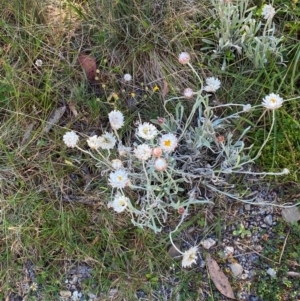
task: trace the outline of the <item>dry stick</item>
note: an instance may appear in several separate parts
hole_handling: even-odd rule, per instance
[[[281,264],[282,257],[286,246],[287,240],[289,236],[290,232],[290,229],[285,239],[281,254],[280,255],[279,262],[277,263]]]
[[[249,249],[254,253],[265,259],[274,263],[278,263],[274,261],[273,260],[266,257],[262,255],[258,252],[254,250],[250,247],[246,245],[239,242],[236,243],[238,244],[248,248]],[[235,257],[234,255],[233,257]]]

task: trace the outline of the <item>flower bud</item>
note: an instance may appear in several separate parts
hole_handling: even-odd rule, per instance
[[[153,156],[157,158],[161,157],[162,153],[162,149],[158,147],[154,148],[153,147],[152,154]]]
[[[159,124],[163,124],[164,122],[164,118],[160,117],[158,117],[158,122]]]
[[[182,207],[181,207],[179,208],[178,209],[178,214],[183,215],[185,211],[186,210]]]
[[[180,54],[178,58],[179,63],[184,64],[182,65],[189,63],[190,59],[190,57],[189,53],[185,52],[184,52],[180,53]]]
[[[185,92],[183,93],[186,98],[188,99],[193,97],[194,93],[192,89],[191,88],[187,88],[183,91]]]
[[[223,143],[225,141],[225,137],[222,135],[221,135],[217,137],[217,141],[220,143]]]
[[[167,168],[167,163],[165,159],[163,158],[157,158],[154,163],[154,166],[155,170],[160,171],[165,171]]]
[[[118,159],[115,159],[111,161],[112,167],[116,170],[120,169],[124,166],[123,165],[122,161]]]

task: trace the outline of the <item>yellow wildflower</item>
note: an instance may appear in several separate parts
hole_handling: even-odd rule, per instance
[[[153,92],[159,91],[159,88],[156,84],[153,88]]]

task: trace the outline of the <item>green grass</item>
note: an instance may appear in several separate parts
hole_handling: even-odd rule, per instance
[[[197,79],[185,66],[178,65],[177,56],[182,51],[190,52],[196,69],[201,76],[218,76],[222,81],[222,90],[216,97],[220,103],[231,102],[258,104],[265,95],[272,92],[291,98],[299,95],[299,58],[300,54],[299,31],[299,3],[275,1],[274,5],[281,8],[275,20],[279,33],[284,35],[284,64],[278,64],[273,60],[264,68],[255,70],[246,57],[232,57],[232,53],[227,53],[228,69],[221,70],[221,60],[212,59],[210,51],[203,51],[203,38],[215,40],[208,11],[209,2],[144,0],[92,1],[58,1],[50,7],[47,2],[31,0],[0,1],[0,129],[0,300],[12,300],[13,296],[27,296],[28,300],[58,300],[60,291],[67,290],[65,281],[72,266],[83,263],[93,268],[92,277],[84,280],[80,289],[86,295],[89,291],[107,301],[110,290],[117,289],[115,300],[135,300],[135,293],[141,289],[150,297],[162,284],[173,289],[172,298],[179,296],[180,300],[194,300],[201,297],[200,286],[210,289],[206,278],[198,272],[182,270],[179,263],[168,256],[168,233],[154,235],[151,231],[138,229],[131,225],[129,216],[114,215],[107,207],[109,191],[105,180],[88,157],[73,149],[66,149],[62,142],[62,136],[69,128],[85,135],[98,134],[107,128],[107,113],[114,109],[122,110],[126,116],[126,126],[122,134],[129,141],[133,138],[134,120],[155,119],[163,114],[163,97],[161,93],[166,79],[170,91],[168,96],[180,95],[185,87],[200,88]],[[283,180],[299,182],[299,104],[297,99],[286,104],[277,114],[276,126],[271,139],[258,162],[261,167],[274,170],[289,168],[292,173]],[[200,233],[222,235],[221,225],[232,222],[226,215],[229,209],[222,199],[218,201],[222,210],[208,219],[207,208],[195,208],[186,226],[182,228],[183,232],[194,226]],[[248,114],[231,126],[233,131],[240,132],[246,124],[256,125],[246,138],[247,143],[261,145],[271,124],[267,114],[258,122],[261,113]],[[95,56],[100,73],[97,85],[90,85],[77,61],[80,51]],[[51,113],[65,105],[67,110],[47,134],[43,131]],[[288,298],[293,298],[292,291],[297,288],[295,283],[281,282],[279,278],[271,282],[280,294],[287,289]],[[290,245],[283,258],[283,273],[287,267],[287,260],[299,259],[300,249]],[[256,290],[268,299],[268,289],[261,280]],[[131,73],[134,80],[124,88],[122,77],[124,73]],[[296,225],[290,233],[291,242],[299,239]],[[78,114],[75,118],[68,105],[71,101],[75,104]],[[211,291],[206,300],[218,300],[218,293]],[[174,227],[180,216],[170,217],[170,226]],[[172,286],[166,279],[171,276],[180,280]],[[28,275],[28,264],[32,264],[35,277]],[[118,93],[119,100],[107,100],[112,93]],[[37,59],[43,60],[43,67],[34,66]],[[29,289],[33,282],[37,282],[38,290]],[[287,230],[282,222],[278,232]],[[160,91],[152,91],[156,84]],[[220,116],[227,112],[219,111]]]

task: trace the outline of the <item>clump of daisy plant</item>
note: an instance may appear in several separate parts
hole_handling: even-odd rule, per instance
[[[252,5],[250,0],[229,1],[211,0],[212,8],[208,10],[213,19],[218,21],[211,24],[213,36],[203,39],[203,42],[207,44],[201,50],[208,51],[211,60],[221,59],[221,68],[225,70],[231,58],[238,55],[240,59],[244,58],[250,61],[255,68],[263,67],[268,63],[271,55],[277,63],[283,63],[283,58],[284,48],[282,44],[284,40],[282,36],[278,36],[278,32],[273,21],[276,11],[274,7],[270,4],[265,4],[260,8],[261,14],[259,17],[257,13],[257,7]]]
[[[251,165],[260,155],[262,150],[268,141],[274,125],[275,111],[281,108],[285,101],[279,94],[271,93],[264,97],[260,105],[241,104],[229,103],[214,106],[210,99],[222,88],[221,80],[213,76],[204,79],[196,74],[199,79],[199,91],[194,91],[188,88],[184,91],[184,96],[174,97],[164,102],[165,116],[154,120],[140,121],[134,133],[134,139],[126,143],[119,130],[124,126],[125,118],[121,111],[113,110],[108,115],[110,127],[99,136],[94,135],[85,139],[85,146],[80,142],[79,135],[72,131],[66,132],[62,138],[67,147],[79,150],[93,158],[102,175],[106,176],[108,188],[111,196],[107,203],[108,207],[117,214],[128,214],[133,224],[141,228],[147,227],[158,233],[166,224],[171,213],[179,214],[180,220],[175,229],[169,232],[170,241],[182,256],[182,267],[185,268],[197,263],[198,246],[194,246],[187,250],[182,251],[174,245],[172,236],[189,215],[190,207],[213,202],[213,196],[208,200],[206,191],[210,191],[212,195],[220,195],[243,202],[252,204],[254,199],[249,196],[249,191],[240,192],[236,191],[234,185],[227,183],[228,175],[240,174],[263,175],[283,175],[288,173],[287,169],[276,173],[256,172],[251,171]],[[244,129],[239,135],[231,133],[234,125],[232,121],[251,111],[261,109],[263,114],[269,112],[273,120],[267,137],[254,157],[250,156],[251,145],[245,145],[244,138],[249,128]],[[180,64],[191,66],[192,72],[196,72],[190,62],[190,55],[184,52],[179,55]],[[216,109],[229,107],[233,110],[230,116],[216,117]],[[172,101],[175,107],[175,115],[168,111],[166,104]],[[186,108],[184,102],[192,102],[192,108],[185,112]],[[265,205],[281,206],[275,203],[261,203]]]

